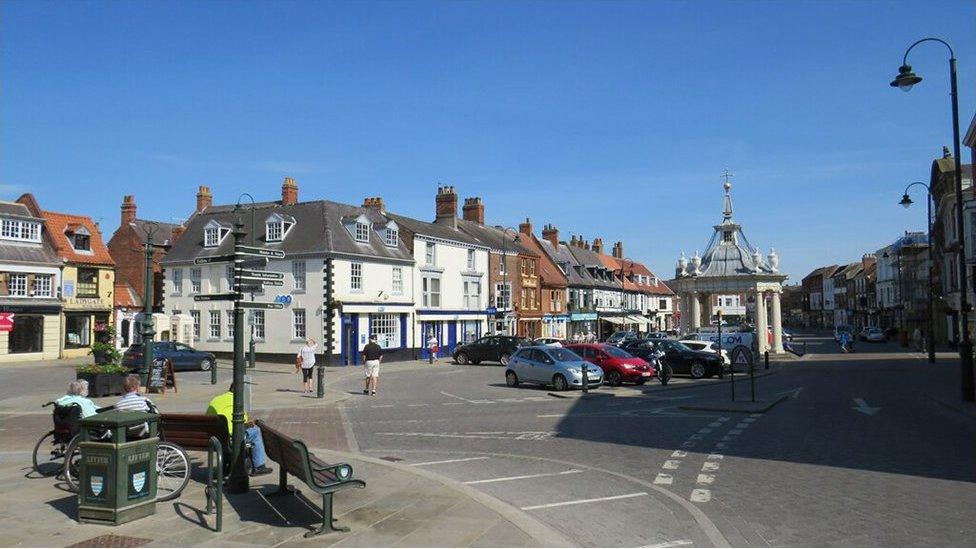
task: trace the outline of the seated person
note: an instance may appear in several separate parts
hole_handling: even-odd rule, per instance
[[[80,416],[82,419],[97,414],[97,408],[93,402],[87,397],[89,393],[88,388],[88,382],[85,380],[74,380],[68,383],[67,393],[55,401],[55,405],[62,406],[78,405],[80,408]]]
[[[123,384],[125,394],[115,403],[114,409],[124,411],[135,411],[142,412],[157,413],[157,408],[151,401],[140,393],[141,380],[139,374],[131,374],[125,377]],[[138,426],[129,428],[129,433],[134,436],[145,437],[149,431],[148,425],[144,423],[141,427]]]
[[[260,428],[251,423],[245,413],[244,419],[245,437],[246,442],[252,445],[251,454],[252,467],[251,476],[270,474],[274,470],[266,465],[267,460]],[[213,398],[210,402],[206,411],[207,415],[219,415],[225,417],[228,425],[228,433],[233,434],[233,424],[232,420],[233,410],[233,383],[229,390]]]

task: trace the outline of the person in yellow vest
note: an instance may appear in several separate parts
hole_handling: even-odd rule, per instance
[[[245,411],[244,421],[245,433],[245,441],[251,445],[251,459],[252,465],[251,476],[265,475],[273,472],[273,469],[266,465],[267,459],[260,428],[249,421]],[[231,435],[233,431],[233,424],[232,420],[234,399],[233,394],[233,383],[229,390],[213,398],[210,402],[206,411],[207,415],[219,415],[225,417],[228,425],[228,431]]]

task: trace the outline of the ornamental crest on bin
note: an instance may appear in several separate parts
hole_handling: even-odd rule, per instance
[[[91,491],[94,496],[99,496],[103,489],[104,484],[102,476],[91,475],[90,480],[90,485]]]
[[[132,478],[133,486],[137,492],[141,492],[145,484],[146,472],[142,471],[143,472],[133,473]]]

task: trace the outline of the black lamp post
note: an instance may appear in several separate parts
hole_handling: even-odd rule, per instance
[[[927,224],[928,258],[929,262],[928,269],[928,279],[927,314],[928,326],[927,333],[928,363],[935,363],[934,338],[933,327],[934,329],[933,273],[934,263],[933,254],[931,205],[932,201],[931,190],[929,186],[922,182],[916,181],[908,185],[899,204],[906,208],[910,207],[913,203],[908,193],[909,189],[916,185],[920,185],[928,191],[926,198],[927,208]]]
[[[968,320],[969,314],[967,268],[965,253],[965,246],[962,185],[962,175],[960,155],[960,139],[956,66],[956,59],[951,46],[940,38],[927,37],[915,42],[905,52],[898,76],[889,84],[906,92],[923,79],[913,72],[911,66],[907,64],[908,55],[913,48],[921,43],[930,41],[942,43],[949,51],[950,87],[953,135],[955,190],[958,237],[958,255],[960,286],[959,310],[961,319],[961,342],[959,346],[961,374],[961,393],[964,401],[976,401],[973,366],[973,345],[971,341]]]
[[[142,329],[143,349],[143,363],[140,373],[141,382],[144,387],[148,387],[148,382],[154,358],[153,345],[155,330],[153,315],[154,297],[153,293],[155,280],[154,281],[153,258],[154,253],[153,246],[153,238],[160,226],[156,223],[148,220],[143,228],[146,235],[145,263],[144,306]]]

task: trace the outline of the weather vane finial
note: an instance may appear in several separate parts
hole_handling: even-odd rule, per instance
[[[731,220],[732,214],[732,203],[730,194],[730,190],[732,186],[730,179],[734,175],[729,168],[726,168],[722,175],[724,177],[725,181],[723,185],[725,192],[723,214],[725,220]]]

